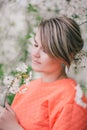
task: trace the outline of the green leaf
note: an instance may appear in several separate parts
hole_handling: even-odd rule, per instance
[[[0,64],[0,77],[1,79],[4,75],[3,64]]]
[[[15,94],[9,94],[7,97],[7,102],[11,105],[14,98]]]
[[[29,65],[27,69],[27,74],[29,74],[29,73],[32,69],[31,65],[30,67]]]
[[[77,19],[75,18],[79,18],[80,17],[76,14],[74,14],[73,13],[72,18]]]
[[[36,18],[37,21],[41,21],[42,19],[42,18],[39,14]]]
[[[32,4],[28,4],[28,7],[27,8],[29,12],[38,12],[37,8],[36,7],[31,5]]]
[[[49,12],[52,11],[51,8],[47,8],[48,13]]]
[[[26,34],[25,38],[27,39],[32,38],[32,35],[28,33],[29,34]]]

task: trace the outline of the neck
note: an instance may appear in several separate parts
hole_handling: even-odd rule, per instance
[[[45,82],[52,82],[60,79],[67,78],[67,74],[66,76],[65,72],[59,74],[58,73],[46,74],[42,74],[42,81]]]

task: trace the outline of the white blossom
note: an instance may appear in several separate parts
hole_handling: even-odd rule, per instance
[[[16,69],[17,73],[18,72],[26,73],[27,71],[28,66],[25,64],[23,63],[19,65]]]
[[[14,94],[17,94],[15,93],[19,92],[19,86],[17,87],[16,85],[15,87],[11,87],[9,90],[9,92],[10,92]]]
[[[76,103],[84,108],[86,108],[87,107],[87,103],[86,103],[82,100],[83,94],[83,92],[79,84],[78,84],[75,89],[76,89],[75,101]]]
[[[28,85],[30,80],[30,78],[26,78],[25,80],[25,84]]]
[[[32,78],[32,71],[30,71],[29,76],[29,80],[33,79]]]
[[[5,76],[3,82],[5,86],[9,88],[11,83],[14,78],[14,77],[10,75],[11,76]]]

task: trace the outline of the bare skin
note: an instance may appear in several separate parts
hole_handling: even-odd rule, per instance
[[[6,103],[5,106],[5,108],[4,108],[0,106],[0,130],[24,130],[19,124],[15,114],[11,107],[9,107],[11,106]]]

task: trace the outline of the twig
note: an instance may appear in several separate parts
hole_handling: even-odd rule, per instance
[[[85,21],[81,23],[78,25],[80,26],[84,24],[87,23],[87,21]]]

